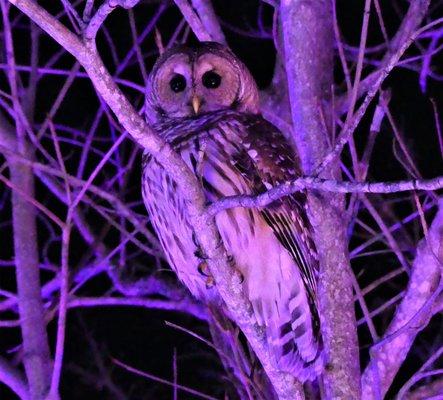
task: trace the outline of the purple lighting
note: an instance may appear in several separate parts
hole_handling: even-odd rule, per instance
[[[0,398],[35,400],[80,399],[225,399],[426,399],[442,397],[442,321],[443,209],[441,197],[443,185],[442,85],[443,3],[426,0],[411,0],[407,2],[300,0],[265,1],[155,0],[54,1],[0,0]],[[144,120],[148,77],[158,56],[173,46],[212,40],[226,45],[247,65],[260,89],[260,113],[289,139],[298,153],[303,174],[300,178],[269,187],[258,195],[229,196],[211,203],[205,196],[201,183],[159,132]],[[280,370],[273,359],[263,322],[257,317],[235,259],[225,249],[214,217],[235,209],[272,210],[284,197],[301,192],[307,193],[307,209],[320,264],[317,299],[326,367],[317,379],[303,385],[300,377]],[[171,269],[141,196],[141,152],[147,151],[173,180],[186,205],[196,242],[205,258],[204,273],[210,279],[217,303],[207,304],[194,298]],[[269,295],[266,283],[256,296]],[[281,231],[281,240],[291,241]]]

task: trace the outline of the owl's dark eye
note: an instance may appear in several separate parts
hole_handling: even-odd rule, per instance
[[[170,88],[173,92],[178,93],[184,91],[186,87],[186,80],[184,76],[180,74],[175,74],[171,79],[169,83]]]
[[[203,74],[202,78],[202,82],[205,87],[209,89],[214,89],[219,87],[221,83],[221,79],[222,79],[220,75],[213,71],[208,71]]]

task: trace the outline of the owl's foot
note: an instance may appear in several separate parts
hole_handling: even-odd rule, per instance
[[[203,261],[208,259],[208,257],[206,256],[201,248],[200,244],[199,244],[195,235],[195,232],[193,232],[192,235],[192,239],[196,249],[194,252],[195,257],[196,257],[201,260],[203,260]]]
[[[204,260],[207,260],[208,258],[204,253],[200,247],[196,247],[198,248],[194,251],[195,258],[196,257],[204,262]]]
[[[206,283],[206,288],[209,289],[215,286],[215,282],[213,277],[212,276],[208,276],[206,279],[205,285]]]
[[[209,269],[208,265],[206,261],[202,261],[199,265],[198,268],[198,272],[203,276],[206,278],[205,281],[206,286],[208,289],[213,287],[215,284],[215,283],[214,279],[209,270]]]
[[[238,275],[239,277],[240,284],[242,284],[244,281],[244,276],[241,272],[237,267],[235,263],[234,257],[232,255],[228,254],[227,259],[228,262]]]
[[[206,277],[209,277],[210,275],[210,273],[208,265],[206,261],[203,261],[199,263],[198,268],[198,272],[202,275]]]
[[[215,284],[214,279],[209,270],[207,262],[208,257],[203,254],[200,248],[198,248],[194,253],[195,256],[201,260],[198,266],[198,272],[206,278],[206,284],[207,288],[212,288]],[[244,275],[236,268],[235,261],[233,256],[228,254],[227,259],[228,262],[238,275],[239,276],[240,284],[244,282]]]

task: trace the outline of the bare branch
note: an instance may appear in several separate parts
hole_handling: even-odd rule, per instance
[[[308,2],[296,0],[281,1],[280,10],[285,51],[285,62],[295,140],[305,174],[311,174],[328,152],[330,137],[325,121],[330,121],[331,90],[333,82],[333,28],[331,2],[327,0],[317,0]],[[360,372],[352,287],[352,274],[347,253],[347,243],[343,213],[344,205],[341,197],[323,193],[319,196],[308,195],[309,217],[313,226],[315,241],[320,257],[319,292],[318,296],[321,318],[321,327],[328,363],[324,376],[326,398],[360,399]],[[322,178],[339,178],[337,165],[335,163]]]
[[[187,393],[189,393],[199,398],[210,400],[218,400],[213,397],[200,392],[190,388],[166,380],[145,372],[136,369],[116,359],[113,359],[113,362],[120,367],[128,371],[144,377],[170,386],[175,387]]]
[[[30,399],[28,390],[28,386],[25,378],[20,372],[20,371],[13,367],[7,360],[0,356],[0,382],[3,383],[11,389],[15,393],[19,396],[21,400],[28,400]]]
[[[415,32],[426,14],[431,0],[414,0],[410,2],[408,11],[404,17],[399,28],[389,44],[389,48],[381,62],[381,68],[368,75],[365,79],[360,82],[358,89],[358,97],[362,96],[374,86],[381,70],[390,64],[390,60],[397,53],[406,45],[415,34]],[[344,95],[343,98],[339,98],[336,104],[336,108],[339,113],[344,113],[348,109],[349,101],[348,95]]]
[[[443,188],[443,176],[427,180],[414,180],[391,182],[348,182],[317,178],[313,177],[299,178],[290,182],[285,183],[270,189],[262,194],[256,196],[248,195],[242,195],[226,197],[214,203],[208,207],[208,213],[213,216],[223,210],[240,206],[247,208],[251,208],[264,207],[277,200],[285,196],[307,189],[336,193],[395,193],[414,190],[437,190]]]
[[[89,22],[84,31],[84,38],[89,41],[94,41],[98,31],[104,22],[105,20],[114,9],[119,6],[126,8],[131,8],[135,6],[140,0],[106,0],[103,4],[102,3],[97,11],[92,17]]]
[[[438,400],[438,396],[443,392],[443,379],[439,379],[430,383],[419,387],[404,397],[404,400],[426,400],[433,399]]]
[[[18,295],[18,305],[20,317],[24,354],[24,365],[29,386],[30,398],[38,400],[42,399],[49,387],[50,369],[50,354],[44,317],[44,309],[40,294],[39,258],[37,244],[37,231],[35,209],[29,202],[14,190],[12,194],[12,218],[14,249]],[[3,121],[4,117],[0,114],[0,138],[5,138],[5,142],[13,147],[9,149],[32,159],[32,153],[23,140],[24,134],[21,116],[24,115],[16,97],[14,101],[14,110],[16,111],[15,128],[9,127],[8,121]],[[9,167],[11,184],[21,190],[27,198],[34,198],[34,180],[32,169],[13,160],[5,155]],[[15,63],[13,43],[9,20],[9,5],[2,0],[0,3],[5,30],[4,34],[7,53],[7,61],[10,68],[8,78],[11,89],[17,95],[17,81],[14,68]],[[15,147],[14,137],[18,137],[18,141]]]
[[[200,304],[189,297],[183,299],[173,300],[154,299],[135,297],[128,298],[118,297],[99,297],[95,298],[85,297],[75,297],[69,300],[68,305],[69,308],[109,307],[138,307],[150,309],[156,309],[172,311],[185,312],[199,319],[203,320],[207,319],[205,308]]]
[[[192,4],[202,23],[207,31],[210,35],[212,40],[226,45],[226,40],[214,10],[212,4],[211,0],[192,0]]]
[[[211,41],[216,39],[213,39],[197,13],[195,11],[189,3],[188,0],[174,0],[194,33],[200,41]]]
[[[329,152],[315,170],[315,174],[317,174],[324,170],[329,163],[338,157],[345,145],[346,145],[365,114],[369,105],[381,87],[382,84],[392,70],[397,64],[404,53],[414,41],[421,31],[422,30],[417,30],[410,35],[400,48],[388,58],[382,68],[377,70],[374,74],[374,78],[369,88],[368,88],[366,96],[359,108],[355,112],[352,117],[348,119],[337,139],[335,144],[333,150]]]

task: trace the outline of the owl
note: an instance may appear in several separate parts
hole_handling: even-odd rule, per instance
[[[216,43],[204,42],[194,47],[176,47],[164,53],[155,64],[149,77],[146,98],[146,119],[180,155],[201,183],[208,204],[227,196],[240,195],[257,195],[278,184],[297,178],[300,174],[297,157],[291,145],[281,132],[260,115],[258,90],[255,81],[246,67],[230,50]],[[215,220],[222,241],[235,266],[243,276],[244,290],[251,303],[258,323],[265,327],[271,355],[276,367],[292,374],[302,381],[315,378],[322,370],[322,348],[317,300],[318,257],[312,237],[312,229],[306,215],[306,194],[299,192],[275,201],[267,207],[258,209],[232,208],[216,214]],[[176,185],[154,158],[147,153],[143,155],[142,189],[143,199],[168,261],[180,279],[194,296],[208,303],[217,302],[218,294],[204,266],[204,257],[195,238],[187,212],[187,206]]]

